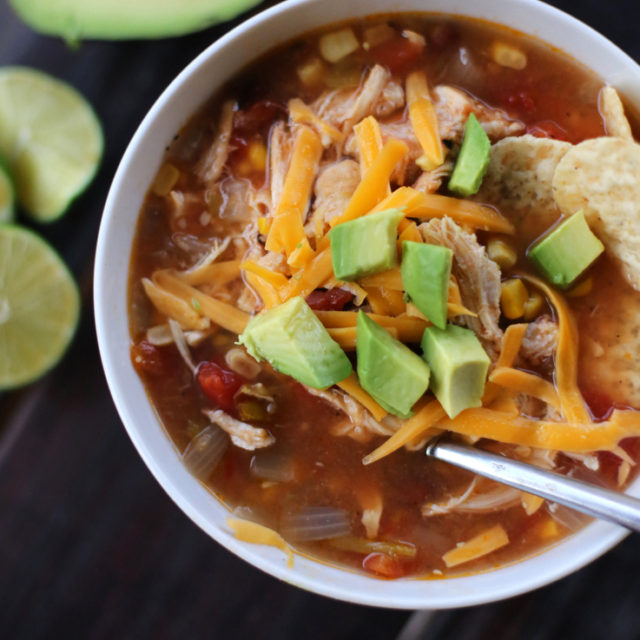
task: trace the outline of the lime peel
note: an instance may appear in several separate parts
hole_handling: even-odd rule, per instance
[[[24,385],[37,379],[58,362],[66,350],[76,330],[80,311],[80,298],[77,286],[69,270],[53,248],[32,231],[10,224],[0,224],[0,389],[8,389]]]
[[[70,204],[88,185],[94,176],[100,161],[103,149],[103,137],[100,123],[92,108],[82,95],[69,85],[40,71],[24,67],[5,67],[0,70],[0,153],[7,159],[16,187],[17,199],[26,212],[39,222],[48,222],[59,218],[68,208]]]

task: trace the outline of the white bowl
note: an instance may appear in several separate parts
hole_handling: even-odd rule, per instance
[[[264,12],[245,22],[206,49],[176,78],[155,103],[136,132],[120,164],[107,199],[98,241],[95,272],[95,310],[99,347],[109,387],[122,420],[137,450],[160,484],[182,510],[209,535],[237,555],[270,574],[308,590],[355,603],[406,609],[459,607],[484,603],[512,596],[540,586],[571,573],[606,552],[625,536],[625,530],[597,521],[543,553],[492,571],[452,579],[383,581],[296,556],[294,568],[287,568],[284,553],[270,547],[239,542],[224,524],[229,512],[183,466],[173,445],[163,429],[130,360],[127,309],[127,281],[133,235],[144,195],[158,169],[166,144],[214,90],[252,61],[278,44],[324,24],[371,14],[406,11],[431,11],[477,17],[502,24],[536,36],[571,55],[620,90],[640,109],[640,66],[601,35],[570,16],[536,0],[324,0],[289,0]],[[631,488],[629,493],[640,496],[640,479]]]

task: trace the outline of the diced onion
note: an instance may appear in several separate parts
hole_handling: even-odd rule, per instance
[[[266,452],[257,454],[251,459],[250,468],[251,475],[258,478],[275,482],[289,482],[295,480],[295,471],[292,459],[284,454],[272,452]]]
[[[261,367],[256,361],[256,360],[249,356],[243,348],[235,347],[225,353],[225,362],[233,371],[248,379],[253,379],[260,373]]]
[[[297,512],[286,517],[283,524],[283,530],[285,537],[299,541],[311,541],[324,540],[338,537],[347,536],[352,532],[347,512],[342,509],[331,507],[306,507]]]
[[[177,348],[184,361],[193,373],[195,373],[195,365],[193,361],[183,332],[178,322],[172,319],[169,319],[169,324],[170,330]]]
[[[325,34],[319,38],[319,46],[320,52],[324,59],[331,63],[335,63],[344,58],[358,49],[360,45],[352,29],[350,28],[345,28],[337,31]]]
[[[202,481],[207,480],[222,458],[229,444],[229,438],[221,429],[211,426],[207,426],[189,442],[182,455],[182,459],[185,466],[193,476]]]
[[[155,346],[165,346],[173,343],[174,339],[169,324],[161,324],[149,328],[146,333],[146,340],[151,344]],[[211,332],[207,331],[190,330],[183,332],[188,346],[196,346],[209,336]]]

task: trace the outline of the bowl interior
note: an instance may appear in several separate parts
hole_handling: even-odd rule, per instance
[[[623,92],[632,105],[640,109],[640,67],[601,35],[565,14],[536,0],[350,0],[290,0],[256,16],[210,46],[175,79],[147,114],[126,151],[111,187],[100,230],[95,269],[95,310],[99,345],[107,380],[122,421],[145,463],[171,498],[203,530],[233,552],[264,571],[308,590],[355,603],[408,609],[454,607],[477,604],[516,595],[566,575],[601,555],[625,536],[625,530],[598,521],[545,552],[494,571],[444,580],[416,580],[382,581],[296,556],[294,568],[287,568],[284,554],[274,548],[238,542],[224,523],[229,511],[186,471],[163,428],[130,361],[127,307],[127,282],[132,239],[144,195],[157,170],[166,144],[203,102],[221,85],[250,61],[293,36],[333,22],[371,14],[407,11],[426,11],[465,15],[500,23],[544,40],[569,54]],[[628,492],[640,496],[640,480],[636,481]]]

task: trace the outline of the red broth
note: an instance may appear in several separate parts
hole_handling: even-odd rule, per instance
[[[224,359],[237,337],[221,329],[191,349],[194,363],[215,363],[195,378],[172,344],[156,347],[145,339],[148,328],[166,321],[145,296],[140,282],[159,268],[188,269],[215,239],[242,233],[244,221],[218,214],[224,194],[206,189],[196,171],[198,160],[212,143],[222,101],[230,96],[238,102],[226,172],[246,178],[257,189],[266,183],[267,173],[254,158],[266,149],[274,122],[285,121],[287,100],[297,96],[309,105],[326,87],[356,86],[366,69],[377,63],[386,66],[401,81],[411,70],[424,69],[432,87],[442,84],[460,87],[489,106],[503,109],[535,135],[576,142],[605,134],[597,103],[601,80],[557,51],[515,32],[483,22],[426,15],[407,15],[358,21],[351,25],[361,41],[366,28],[388,22],[396,35],[366,50],[362,48],[335,65],[325,65],[324,81],[312,86],[302,84],[295,70],[317,54],[318,31],[298,39],[251,64],[190,119],[167,150],[165,160],[180,171],[172,189],[184,195],[182,214],[177,218],[171,196],[148,193],[138,222],[131,261],[130,310],[133,362],[168,433],[180,451],[208,424],[201,410],[220,407],[239,417],[233,398],[245,380],[229,371]],[[225,504],[284,534],[290,516],[308,507],[333,507],[345,510],[352,536],[365,540],[362,510],[370,493],[380,495],[384,506],[375,540],[400,543],[415,549],[414,556],[367,548],[353,551],[332,541],[292,542],[295,547],[319,558],[388,579],[409,575],[430,576],[482,570],[518,560],[562,539],[584,525],[585,519],[565,509],[547,505],[528,516],[519,502],[508,507],[424,517],[420,508],[427,503],[442,503],[465,492],[473,475],[425,457],[423,451],[400,450],[374,464],[364,467],[361,460],[384,440],[378,435],[361,442],[337,434],[345,414],[310,393],[301,385],[263,364],[252,383],[261,382],[273,396],[257,423],[275,435],[275,445],[263,451],[247,451],[231,445],[206,483]],[[580,329],[582,346],[593,336],[601,341],[613,333],[612,291],[628,291],[628,286],[605,257],[590,272],[594,285],[587,295],[568,299]],[[499,523],[508,534],[509,544],[484,557],[448,570],[442,558],[448,550]],[[599,389],[597,357],[583,347],[579,382],[596,419],[605,417],[613,406],[627,405],[626,398]],[[580,460],[560,454],[556,464],[564,472],[610,487],[617,487],[621,458],[602,452],[596,470]],[[293,481],[275,482],[254,476],[251,461],[267,452],[283,461]],[[489,53],[495,40],[515,46],[528,57],[525,72],[496,65]],[[546,229],[520,222],[515,212],[501,210],[519,226],[515,240],[521,270],[532,270],[524,255],[527,247]],[[352,308],[354,296],[315,292],[310,303],[318,310]],[[235,302],[245,288],[239,274],[223,291],[227,301]],[[407,28],[425,36],[428,45],[422,49],[401,34]],[[627,440],[622,446],[637,461],[639,448],[636,440]],[[511,455],[515,447],[485,442],[490,448]],[[219,259],[233,259],[238,255],[233,243]],[[477,487],[493,492],[500,487],[481,480]],[[406,112],[392,116],[406,119]]]

